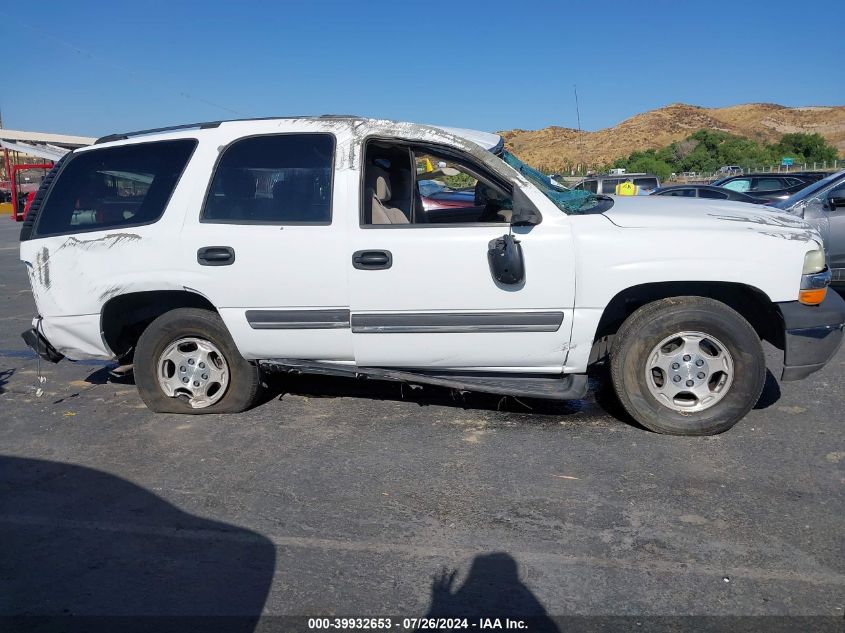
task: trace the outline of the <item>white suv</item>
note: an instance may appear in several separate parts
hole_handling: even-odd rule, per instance
[[[113,359],[132,365],[141,397],[154,412],[239,412],[254,403],[263,371],[291,371],[379,378],[522,396],[566,399],[585,395],[589,365],[607,360],[619,400],[637,421],[655,431],[690,435],[716,433],[731,427],[753,407],[763,387],[766,370],[761,338],[785,349],[784,379],[801,379],[824,365],[841,344],[845,306],[838,294],[825,292],[829,278],[818,234],[796,217],[728,202],[649,197],[618,199],[562,189],[503,149],[502,138],[492,134],[380,120],[333,116],[216,122],[111,136],[69,154],[46,178],[23,225],[21,249],[39,314],[23,338],[46,359]]]

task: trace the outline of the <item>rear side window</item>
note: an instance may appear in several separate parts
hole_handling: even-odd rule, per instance
[[[699,197],[703,198],[718,199],[728,199],[728,194],[719,191],[715,191],[707,189],[701,189],[699,192]]]
[[[597,193],[597,181],[593,180],[585,181],[575,186],[574,189],[579,190],[585,190],[593,193]]]
[[[653,190],[658,187],[658,183],[657,179],[653,178],[645,177],[647,178],[634,178],[633,183],[643,189],[648,190]]]
[[[215,172],[202,212],[202,222],[217,223],[298,224],[331,224],[331,195],[334,149],[334,137],[329,134],[312,133],[257,136],[237,140],[225,150]]]
[[[617,185],[623,182],[623,180],[617,179],[604,179],[602,182],[602,193],[607,194],[615,194],[615,189]]]
[[[682,189],[672,189],[661,193],[660,195],[680,197],[695,197],[695,190],[691,188],[686,188]]]
[[[783,182],[778,178],[757,178],[754,184],[754,191],[774,191],[783,188]]]
[[[74,154],[61,171],[38,216],[35,232],[38,237],[142,225],[156,222],[162,215],[181,175],[197,143],[193,138],[137,144],[91,150]]]

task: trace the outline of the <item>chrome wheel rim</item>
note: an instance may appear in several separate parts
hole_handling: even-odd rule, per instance
[[[732,357],[726,346],[715,337],[701,332],[683,331],[667,337],[654,347],[647,358],[645,373],[646,383],[651,394],[660,404],[676,412],[689,413],[702,411],[715,405],[727,394],[732,384],[734,375],[734,365]]]
[[[204,339],[193,337],[185,337],[172,342],[160,355],[157,365],[157,375],[159,384],[163,392],[170,397],[186,399],[190,406],[197,409],[209,407],[219,401],[225,393],[229,383],[229,370],[224,356],[214,344]]]

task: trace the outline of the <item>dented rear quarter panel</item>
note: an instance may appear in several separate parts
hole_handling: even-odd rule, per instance
[[[100,231],[88,231],[70,235],[39,237],[20,243],[20,257],[26,267],[39,315],[46,318],[99,314],[104,304],[112,297],[132,291],[181,288],[178,259],[172,255],[177,252],[184,211],[192,187],[187,168],[171,196],[166,210],[157,222],[141,226],[113,227]]]

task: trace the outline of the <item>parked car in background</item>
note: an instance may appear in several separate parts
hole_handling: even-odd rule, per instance
[[[642,173],[627,173],[622,175],[599,175],[584,179],[573,187],[574,190],[583,190],[598,194],[611,195],[615,194],[616,186],[629,180],[635,185],[639,187],[641,195],[649,194],[660,186],[659,178],[654,175]]]
[[[798,172],[791,172],[789,174],[800,178],[805,180],[809,183],[815,182],[819,180],[823,179],[831,175],[831,172],[817,171],[802,171]]]
[[[779,202],[774,206],[787,212],[800,217],[818,229],[823,238],[827,257],[828,265],[831,270],[832,284],[841,289],[845,289],[845,169],[813,183],[785,200]]]
[[[749,174],[726,177],[710,183],[710,185],[723,188],[742,193],[766,202],[772,202],[785,199],[811,183],[812,179],[793,174],[762,173],[760,174]]]
[[[423,207],[426,211],[431,210],[449,208],[464,207],[474,204],[475,196],[475,192],[474,188],[462,189],[453,189],[442,183],[435,180],[418,180],[418,187],[421,197]]]
[[[719,168],[718,173],[726,175],[742,174],[742,170],[740,166],[736,165],[727,165]]]
[[[690,198],[701,198],[727,200],[756,204],[762,204],[761,200],[752,197],[729,189],[709,185],[691,184],[684,184],[680,185],[671,185],[658,188],[650,195],[665,196],[674,196]]]

